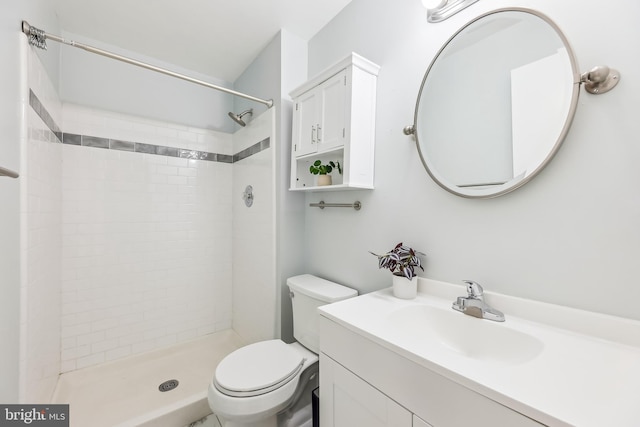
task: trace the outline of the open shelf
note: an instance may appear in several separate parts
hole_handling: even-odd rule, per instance
[[[292,180],[291,186],[291,190],[303,190],[313,188],[323,188],[316,185],[317,181],[318,175],[314,175],[309,171],[309,167],[317,160],[320,160],[323,164],[327,164],[330,160],[336,163],[340,162],[341,168],[344,168],[344,149],[342,148],[332,150],[322,153],[312,153],[295,159],[296,167],[295,181]],[[337,168],[334,168],[332,172],[329,174],[332,178],[332,185],[322,187],[334,187],[335,190],[339,187],[345,187],[343,184],[343,175],[338,172]]]

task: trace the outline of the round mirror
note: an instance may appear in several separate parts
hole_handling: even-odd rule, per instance
[[[466,25],[453,36],[438,53],[426,72],[417,100],[413,128],[420,157],[429,174],[440,186],[457,195],[472,198],[496,197],[520,187],[541,171],[557,151],[569,129],[577,105],[580,77],[573,53],[566,39],[557,26],[545,16],[531,10],[510,8],[493,11],[479,17]]]

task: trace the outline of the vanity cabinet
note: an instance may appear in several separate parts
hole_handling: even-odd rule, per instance
[[[294,103],[292,130],[291,179],[290,189],[294,191],[353,189],[373,189],[376,92],[377,77],[379,66],[357,55],[352,54],[290,93]],[[316,183],[317,177],[309,172],[309,168],[318,159],[324,164],[329,162],[340,163],[342,171],[341,175],[336,167],[332,172],[332,185],[319,187]]]
[[[320,316],[320,417],[321,427],[371,426],[456,427],[467,425],[478,427],[508,426],[513,427],[539,427],[543,425],[523,415],[410,360],[334,321]]]
[[[351,427],[356,426],[379,427],[413,427],[412,414],[406,409],[324,354],[320,354],[321,370],[321,408],[320,419],[323,427]]]

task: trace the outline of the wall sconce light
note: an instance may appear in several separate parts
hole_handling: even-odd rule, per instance
[[[422,4],[427,10],[427,18],[428,22],[435,23],[443,21],[479,0],[422,0]]]

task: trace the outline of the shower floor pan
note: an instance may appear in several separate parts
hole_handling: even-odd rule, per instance
[[[233,330],[225,330],[167,348],[133,356],[120,360],[63,374],[59,378],[52,402],[70,404],[70,427],[127,427],[131,426],[158,427],[175,427],[186,426],[210,413],[207,401],[207,388],[217,365],[226,355],[243,345],[242,340]],[[178,385],[170,383],[161,387],[168,390],[163,392],[159,390],[160,385],[177,379]]]

